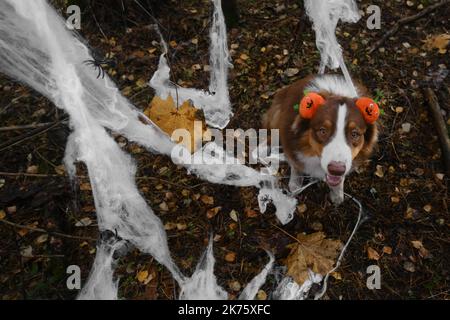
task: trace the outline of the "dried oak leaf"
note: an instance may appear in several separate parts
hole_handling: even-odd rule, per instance
[[[332,270],[339,252],[342,247],[342,243],[338,240],[326,239],[326,235],[322,232],[318,232],[308,235],[300,234],[297,236],[298,242],[291,245],[291,252],[286,260],[287,270],[287,274],[293,278],[300,285],[304,283],[309,277],[308,269],[325,276],[328,272]]]
[[[439,34],[441,35],[428,36],[427,39],[422,41],[423,43],[424,41],[424,47],[428,50],[438,49],[440,54],[445,54],[447,51],[447,47],[450,42],[450,34]]]
[[[177,109],[173,98],[169,95],[165,100],[157,96],[153,98],[148,108],[143,113],[149,118],[163,131],[170,136],[177,129],[186,129],[190,134],[190,141],[185,141],[181,136],[175,143],[182,143],[192,153],[196,151],[201,145],[203,135],[208,136],[210,133],[206,126],[204,119],[200,110],[191,105],[189,101],[186,101]],[[194,126],[194,124],[197,120],[201,125]]]

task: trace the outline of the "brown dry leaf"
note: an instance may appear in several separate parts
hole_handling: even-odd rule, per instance
[[[383,253],[390,255],[392,254],[392,248],[388,246],[384,246],[383,249]]]
[[[214,198],[212,196],[202,195],[200,198],[200,199],[204,204],[209,205],[213,205],[214,203]]]
[[[326,235],[322,232],[318,232],[309,235],[299,234],[297,238],[299,242],[292,244],[291,252],[286,260],[287,269],[287,274],[293,278],[300,285],[309,278],[308,268],[309,269],[324,276],[333,268],[336,259],[342,244],[339,240],[325,239]]]
[[[244,211],[247,217],[250,218],[254,218],[258,216],[257,212],[254,210],[250,208],[246,208]]]
[[[419,250],[419,254],[422,258],[426,258],[430,257],[430,254],[428,250],[424,247],[422,242],[418,240],[414,240],[410,242],[413,246],[415,248]]]
[[[380,256],[378,252],[374,249],[370,247],[368,247],[367,250],[367,252],[369,260],[374,260],[378,261],[380,258]]]
[[[234,262],[236,259],[236,253],[232,252],[230,252],[225,255],[225,260],[230,263]]]
[[[447,51],[447,47],[450,42],[450,34],[439,34],[441,35],[436,35],[432,36],[432,35],[428,36],[426,40],[422,41],[423,43],[424,41],[424,47],[428,50],[438,49],[440,54],[445,54]]]
[[[0,210],[0,220],[4,219],[6,216],[6,214],[4,210]]]
[[[219,206],[216,207],[211,209],[210,208],[207,212],[207,218],[210,219],[211,219],[217,215],[217,214],[221,209],[221,207]]]
[[[164,100],[157,96],[154,97],[149,106],[143,113],[148,117],[163,131],[170,136],[171,136],[176,129],[186,129],[190,134],[190,140],[187,141],[181,137],[175,143],[182,143],[192,153],[196,151],[201,145],[203,135],[210,135],[209,131],[206,127],[206,123],[201,115],[200,110],[191,105],[188,101],[185,102],[177,109],[173,98],[169,95],[166,100]],[[202,126],[198,126],[193,125],[198,121]]]

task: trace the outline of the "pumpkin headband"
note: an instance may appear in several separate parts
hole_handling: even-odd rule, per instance
[[[313,92],[308,92],[302,99],[299,106],[298,110],[302,118],[307,119],[311,119],[314,115],[319,107],[325,104],[325,100],[322,96],[317,93]],[[356,100],[356,105],[362,115],[364,119],[368,124],[372,124],[378,119],[379,115],[379,107],[377,103],[372,99],[365,97],[361,97]]]

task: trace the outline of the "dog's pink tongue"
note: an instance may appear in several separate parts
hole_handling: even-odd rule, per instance
[[[342,176],[338,176],[330,175],[327,174],[326,176],[326,180],[327,184],[331,186],[335,186],[339,185],[342,179]]]

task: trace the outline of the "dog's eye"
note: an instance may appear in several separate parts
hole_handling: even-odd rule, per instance
[[[351,135],[352,139],[357,140],[360,138],[361,134],[356,130],[352,130]]]
[[[321,136],[325,136],[327,133],[327,129],[325,127],[321,127],[318,131],[318,134]]]

